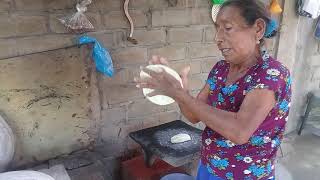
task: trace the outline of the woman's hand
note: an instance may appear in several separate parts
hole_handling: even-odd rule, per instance
[[[152,77],[150,78],[145,79],[135,78],[135,80],[138,84],[137,87],[140,88],[146,88],[155,89],[155,91],[147,95],[147,96],[151,96],[160,95],[158,94],[166,95],[170,97],[175,98],[180,89],[181,90],[187,91],[188,83],[188,79],[187,77],[190,70],[190,66],[184,68],[183,69],[180,74],[182,80],[183,88],[181,86],[180,82],[170,75],[163,69],[160,73],[157,73],[148,69],[145,68],[141,69]],[[169,66],[169,64],[166,58],[157,56],[152,56],[152,58],[149,62],[149,64],[160,64],[164,65]]]

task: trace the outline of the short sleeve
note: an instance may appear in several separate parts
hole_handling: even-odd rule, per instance
[[[274,91],[276,95],[277,100],[279,100],[280,96],[281,96],[285,93],[290,91],[291,81],[290,74],[289,70],[279,63],[273,63],[273,64],[266,66],[262,66],[257,73],[250,83],[247,89],[247,93],[255,89],[268,89]]]

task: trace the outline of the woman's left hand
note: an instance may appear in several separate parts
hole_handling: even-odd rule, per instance
[[[146,68],[142,68],[140,69],[151,76],[152,77],[143,79],[139,78],[135,78],[135,82],[137,83],[137,87],[140,88],[148,88],[156,90],[151,93],[147,94],[147,96],[151,97],[157,95],[165,95],[170,97],[174,99],[176,99],[176,98],[180,92],[184,91],[184,90],[181,86],[180,82],[177,80],[163,69],[159,72],[157,72],[150,70]]]

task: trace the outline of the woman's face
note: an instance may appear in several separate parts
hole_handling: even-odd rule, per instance
[[[248,59],[248,58],[257,56],[257,52],[259,54],[257,41],[258,41],[263,37],[265,25],[264,21],[261,19],[257,20],[255,24],[252,26],[247,25],[246,21],[241,15],[240,9],[233,7],[225,7],[218,13],[217,20],[215,24],[217,30],[215,39],[217,42],[218,47],[225,59],[227,61],[234,64],[238,64],[242,63]]]

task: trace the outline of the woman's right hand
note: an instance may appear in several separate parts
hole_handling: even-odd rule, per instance
[[[184,90],[188,91],[188,75],[190,71],[190,66],[187,66],[183,68],[180,72],[180,74],[179,74],[182,80],[183,88]],[[155,55],[153,55],[151,60],[149,62],[150,65],[157,64],[161,64],[169,67],[169,64],[166,58]]]

